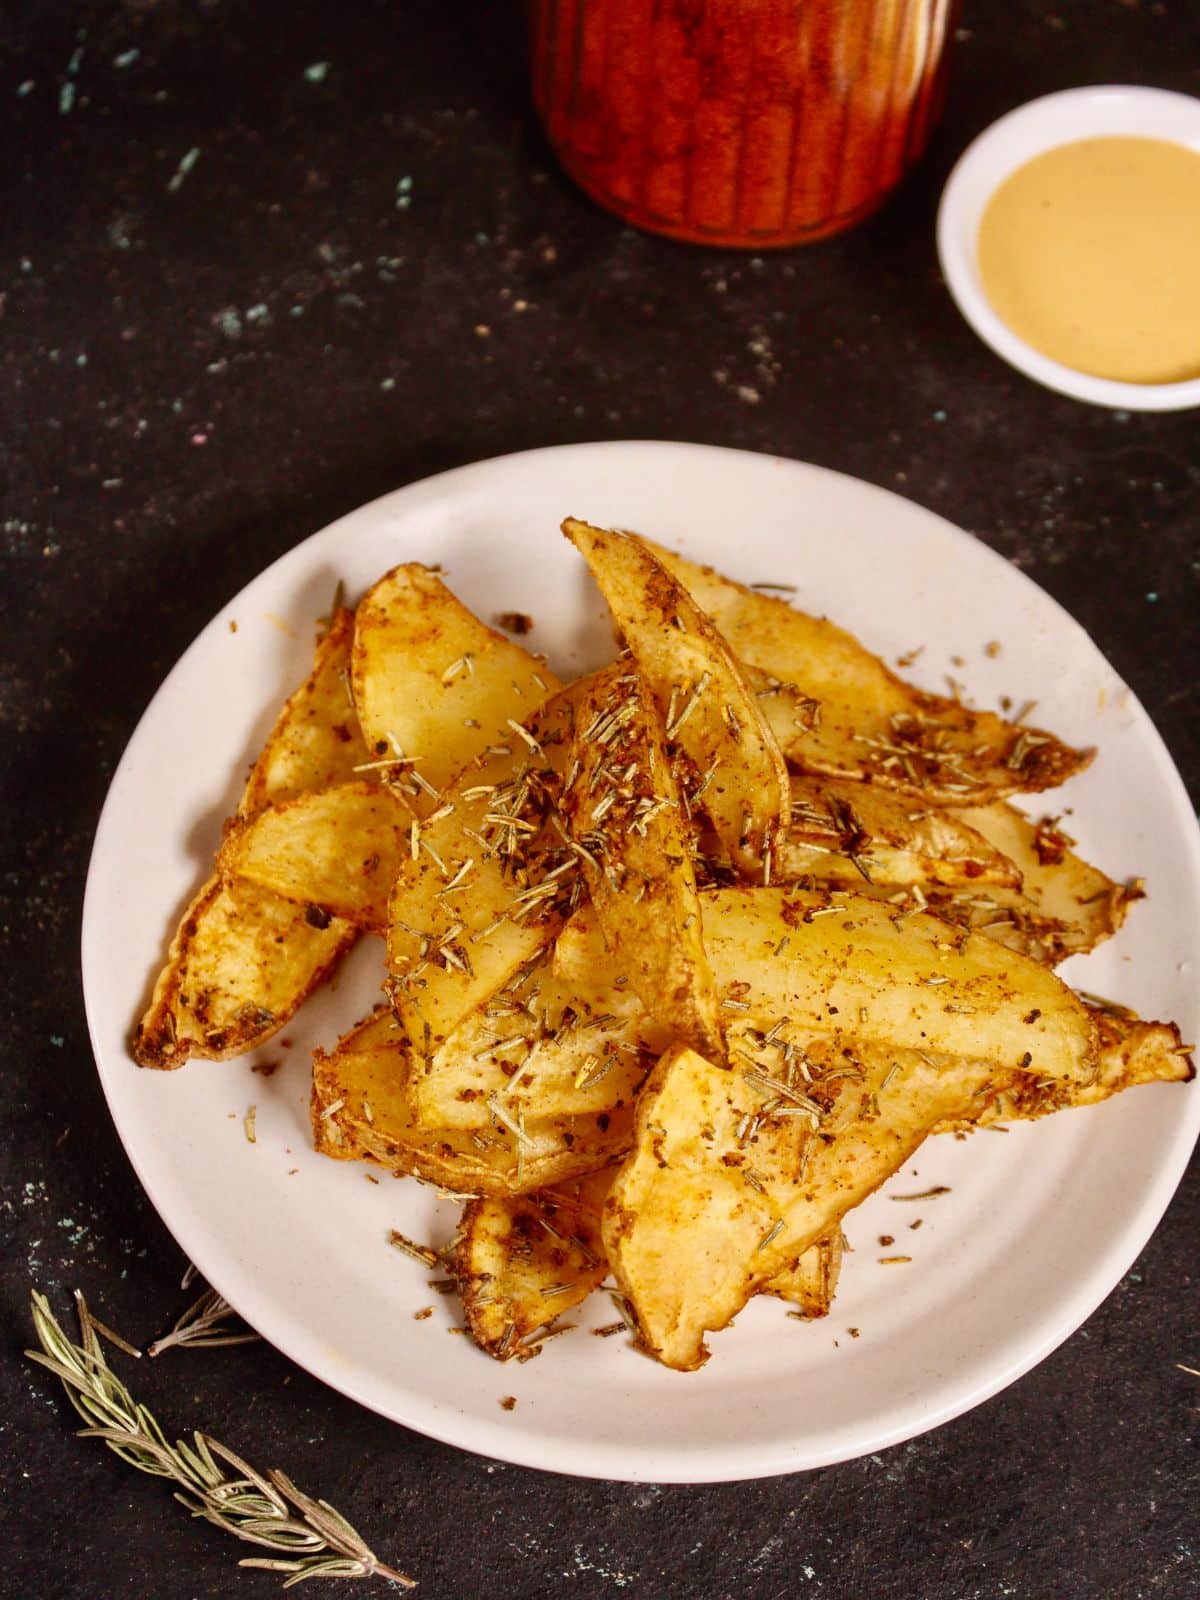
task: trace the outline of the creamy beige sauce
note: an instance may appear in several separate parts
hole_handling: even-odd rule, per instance
[[[978,258],[985,292],[994,310],[1024,341],[1061,364],[1095,376],[1145,384],[1184,380],[1200,375],[1200,154],[1169,141],[1137,137],[1103,137],[1076,142],[1044,152],[1014,172],[997,190],[986,208],[978,238]]]

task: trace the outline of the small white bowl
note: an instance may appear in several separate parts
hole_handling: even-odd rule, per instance
[[[943,191],[937,222],[937,244],[943,275],[961,313],[980,338],[1008,363],[1050,389],[1093,403],[1126,410],[1165,411],[1200,406],[1200,378],[1161,384],[1142,384],[1111,380],[1082,373],[1052,360],[1026,343],[998,316],[985,295],[978,263],[977,240],[983,214],[994,191],[1012,172],[1046,150],[1085,139],[1106,136],[1138,136],[1168,140],[1200,152],[1200,98],[1155,89],[1119,84],[1065,90],[1034,100],[1004,115],[977,137],[958,160]]]

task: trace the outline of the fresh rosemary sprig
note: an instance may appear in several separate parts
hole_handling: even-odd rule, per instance
[[[258,1340],[259,1335],[250,1330],[241,1331],[222,1329],[220,1325],[237,1316],[232,1306],[214,1290],[208,1289],[182,1313],[169,1332],[150,1344],[146,1353],[154,1358],[175,1346],[230,1346]]]
[[[174,1497],[196,1517],[206,1520],[237,1539],[284,1553],[282,1558],[244,1558],[238,1565],[287,1573],[284,1588],[315,1577],[384,1577],[411,1589],[416,1581],[379,1561],[348,1522],[326,1502],[305,1496],[283,1472],[273,1469],[264,1476],[209,1436],[195,1432],[191,1445],[181,1440],[170,1446],[159,1424],[144,1406],[136,1402],[107,1363],[83,1295],[75,1291],[81,1343],[73,1343],[55,1319],[45,1294],[32,1292],[32,1316],[41,1349],[24,1353],[61,1380],[72,1404],[88,1425],[79,1436],[102,1439],[117,1456],[142,1472],[167,1478],[179,1487]]]

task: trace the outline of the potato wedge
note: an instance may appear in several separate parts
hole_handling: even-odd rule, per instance
[[[251,885],[222,884],[219,872],[199,889],[181,919],[146,1012],[133,1031],[130,1053],[141,1066],[168,1069],[180,1068],[187,1059],[226,1059],[254,1048],[281,1028],[357,939],[357,929],[335,919],[324,926],[309,920],[308,910]],[[345,682],[353,614],[336,607],[327,634],[317,642],[312,673],[286,703],[247,781],[237,817],[243,821],[266,805],[287,800],[348,775],[365,754]]]
[[[421,784],[440,792],[467,762],[509,732],[509,718],[521,723],[560,685],[552,673],[520,646],[485,625],[455,597],[436,574],[415,562],[395,567],[370,589],[357,608],[350,681],[366,745],[381,760],[392,754],[411,762]]]
[[[357,768],[369,759],[350,693],[349,678],[355,613],[343,607],[335,607],[326,633],[317,643],[313,668],[308,678],[284,705],[265,746],[251,770],[239,809],[239,816],[250,817],[266,807],[353,777]]]
[[[820,1240],[801,1253],[793,1266],[785,1267],[763,1283],[760,1292],[788,1301],[795,1307],[795,1314],[807,1320],[825,1317],[831,1309],[840,1273],[844,1246],[843,1236],[840,1229]]]
[[[386,934],[389,894],[403,863],[410,860],[415,823],[411,806],[387,785],[356,780],[306,794],[271,807],[231,828],[218,855],[218,870],[227,878],[239,878],[309,909],[309,921],[322,916],[343,918],[361,930]]]
[[[605,1210],[604,1237],[614,1271],[634,1310],[643,1346],[668,1366],[692,1371],[707,1359],[704,1333],[724,1328],[752,1295],[795,1265],[818,1240],[839,1230],[842,1218],[893,1173],[940,1123],[969,1121],[991,1095],[1006,1087],[1013,1074],[986,1063],[919,1050],[903,1050],[815,1039],[806,1055],[813,1081],[785,1127],[794,1146],[781,1158],[777,1142],[780,1114],[796,1103],[778,1091],[768,1100],[751,1074],[716,1069],[692,1053],[675,1052],[656,1066],[638,1104],[633,1150],[619,1169]],[[756,1180],[754,1188],[744,1182],[747,1168]]]
[[[612,1168],[518,1198],[489,1198],[472,1201],[464,1211],[452,1265],[470,1333],[481,1349],[498,1360],[525,1359],[539,1347],[532,1337],[579,1303],[604,1279],[608,1270],[600,1232],[601,1207],[611,1185]]]
[[[545,960],[522,969],[503,993],[491,996],[457,1027],[433,1057],[428,1071],[416,1075],[414,1094],[419,1119],[430,1126],[484,1128],[493,1120],[492,1103],[499,1104],[509,1115],[576,1116],[630,1108],[651,1064],[670,1040],[669,1032],[647,1015],[627,984],[618,986],[601,961],[583,980],[560,979]],[[602,936],[595,937],[604,955]]]
[[[388,955],[394,1006],[409,1038],[427,1066],[455,1028],[481,1004],[538,957],[584,892],[578,857],[555,810],[560,773],[574,728],[575,707],[589,680],[578,681],[470,764],[443,793],[441,806],[419,828],[416,857],[401,867],[389,904]]]
[[[311,922],[302,909],[254,885],[212,877],[197,894],[180,923],[147,1011],[134,1030],[130,1048],[135,1060],[144,1067],[175,1069],[191,1058],[222,1060],[244,1053],[275,1033],[293,1016],[306,997],[328,976],[358,935],[353,925],[323,916]]]
[[[331,1052],[314,1051],[311,1115],[316,1150],[338,1160],[369,1160],[399,1174],[410,1174],[464,1195],[518,1195],[597,1170],[627,1145],[632,1118],[618,1114],[576,1119],[529,1119],[523,1124],[498,1122],[485,1132],[425,1128],[417,1122],[411,1091],[414,1059],[391,1012],[381,1010],[350,1031]]]
[[[567,518],[562,529],[587,562],[612,611],[615,622],[660,706],[667,742],[679,745],[700,775],[696,795],[727,852],[742,870],[758,876],[788,818],[788,776],[780,750],[726,642],[708,617],[640,539]]]
[[[632,1152],[618,1170],[603,1212],[603,1240],[612,1271],[635,1316],[641,1345],[663,1363],[679,1370],[694,1370],[706,1358],[695,1308],[703,1305],[703,1327],[723,1326],[744,1304],[753,1264],[781,1232],[789,1192],[800,1180],[810,1129],[798,1119],[772,1121],[750,1145],[742,1132],[764,1103],[740,1072],[714,1065],[685,1046],[668,1050],[652,1071],[638,1103]],[[779,1258],[761,1275],[764,1280],[789,1263]]]
[[[693,864],[693,830],[685,820],[654,700],[643,676],[633,667],[626,672],[600,674],[579,704],[569,770],[559,804],[571,836],[581,848],[583,873],[608,948],[622,951],[631,990],[669,1035],[717,1057],[723,1049],[717,994],[703,944],[702,914]]]
[[[942,808],[914,809],[912,799],[874,785],[808,777],[792,777],[791,823],[776,852],[775,881],[788,884],[806,876],[822,884],[841,884],[853,888],[868,883],[968,886],[996,884],[1019,890],[1022,876],[1014,862],[954,813]]]
[[[789,764],[801,771],[838,778],[873,781],[945,805],[981,804],[1013,793],[1054,787],[1088,765],[1095,752],[1074,750],[1042,730],[1014,726],[991,713],[971,710],[959,701],[919,690],[902,681],[843,628],[743,586],[645,539],[644,544],[709,615],[739,660],[759,673],[746,676]]]

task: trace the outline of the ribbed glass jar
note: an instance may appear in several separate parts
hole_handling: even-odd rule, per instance
[[[922,153],[941,107],[954,0],[530,0],[533,95],[551,143],[565,168],[592,198],[640,227],[693,242],[760,249],[809,241],[854,225],[881,204]]]

